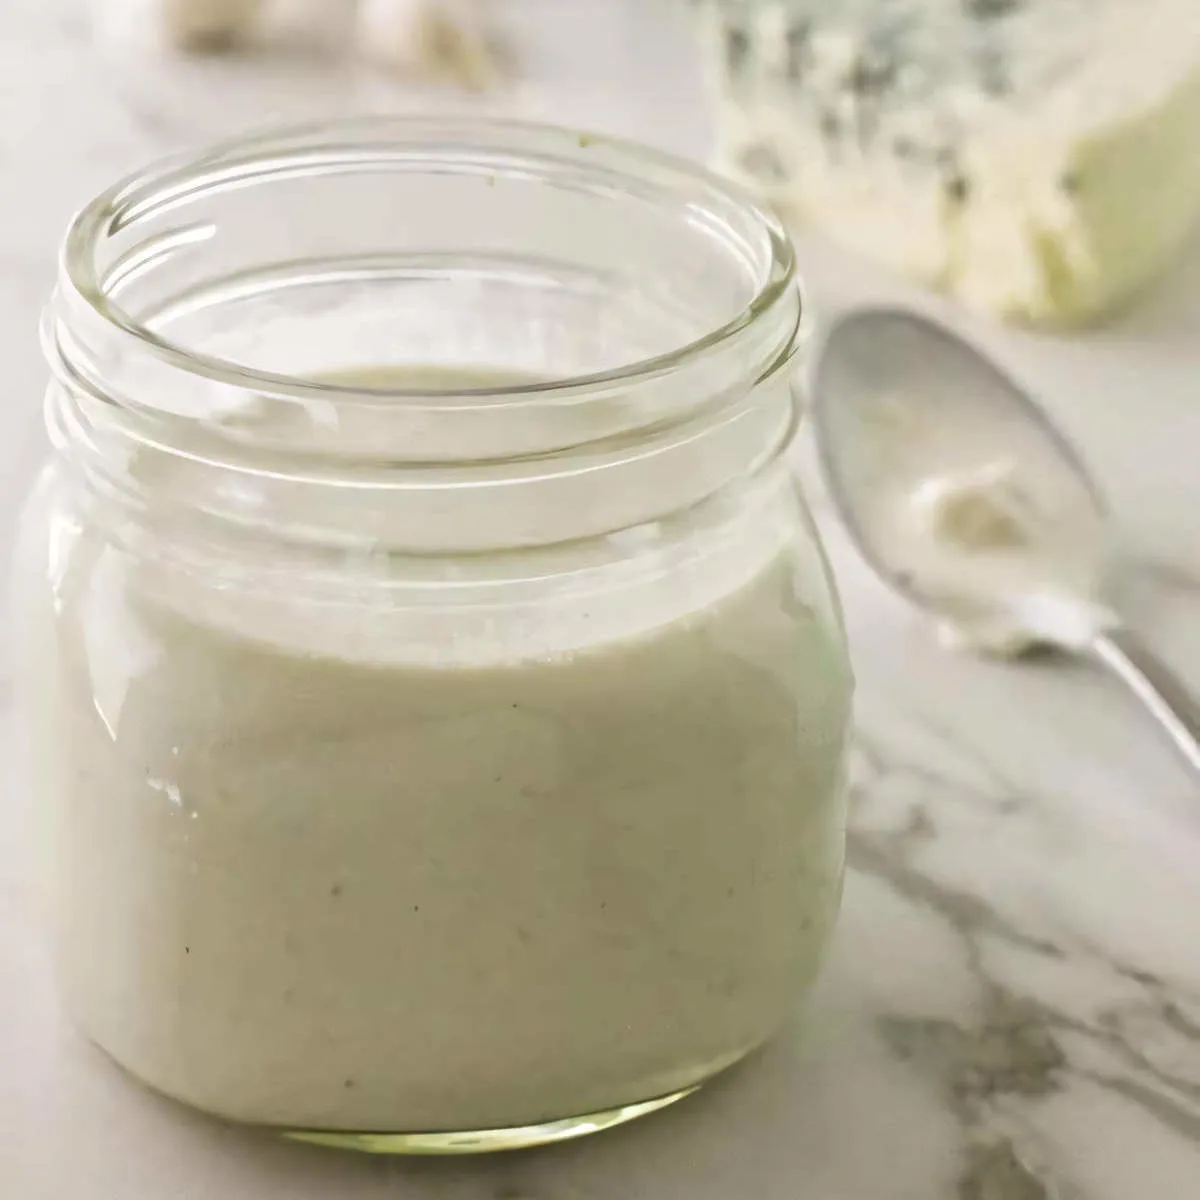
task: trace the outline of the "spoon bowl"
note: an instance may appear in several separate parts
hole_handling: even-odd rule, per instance
[[[1006,458],[1015,461],[1022,474],[1038,478],[1041,504],[1051,512],[1070,514],[1089,536],[1071,551],[1091,556],[1078,573],[1081,579],[1098,582],[1108,570],[1107,505],[1081,458],[1026,391],[987,357],[939,324],[901,309],[877,308],[856,311],[835,322],[819,347],[811,383],[814,424],[819,454],[833,501],[863,557],[889,585],[938,618],[948,618],[944,593],[923,586],[921,574],[913,571],[904,539],[893,536],[894,526],[879,510],[902,496],[913,496],[930,479],[983,469]]]
[[[984,355],[943,326],[905,310],[878,307],[849,313],[834,324],[819,345],[810,385],[817,450],[834,504],[863,557],[884,581],[951,631],[959,643],[980,651],[1013,655],[1039,646],[1088,656],[1123,682],[1157,720],[1188,764],[1200,774],[1200,706],[1179,679],[1124,626],[1104,597],[1111,559],[1108,509],[1080,456],[1023,388]]]

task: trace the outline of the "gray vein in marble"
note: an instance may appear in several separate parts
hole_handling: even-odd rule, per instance
[[[1085,1077],[1105,1088],[1120,1094],[1127,1100],[1143,1109],[1149,1115],[1184,1137],[1200,1142],[1200,1113],[1192,1112],[1163,1093],[1133,1079],[1114,1077],[1092,1072],[1084,1072]]]
[[[855,748],[861,779],[866,788],[878,783],[901,781],[905,787],[927,804],[948,793],[959,800],[968,792],[972,804],[1002,816],[1015,812],[1033,800],[988,757],[931,714],[910,710],[905,714],[940,751],[936,764],[906,749],[901,750],[860,728],[857,734]],[[963,779],[963,771],[946,769],[945,761],[948,757],[970,772],[970,779]]]
[[[876,1019],[881,1036],[895,1055],[936,1082],[964,1134],[963,1164],[957,1183],[958,1200],[1054,1200],[1067,1185],[1062,1164],[1033,1167],[1037,1103],[1070,1087],[1073,1080],[1086,1080],[1114,1093],[1178,1135],[1200,1143],[1200,1067],[1195,1078],[1166,1069],[1134,1041],[1133,1019],[1143,1022],[1142,1036],[1165,1032],[1200,1045],[1200,1026],[1183,1011],[1173,989],[1155,975],[1124,965],[1093,945],[1033,934],[970,891],[938,881],[913,863],[919,848],[946,833],[939,825],[936,803],[950,793],[983,809],[1010,812],[1037,801],[1020,795],[987,763],[973,761],[986,783],[976,790],[941,776],[927,765],[899,762],[865,732],[859,738],[857,783],[852,791],[852,820],[848,846],[848,866],[880,881],[950,926],[963,944],[968,969],[977,982],[980,996],[969,1023],[885,1013]],[[982,948],[987,940],[997,940],[1046,959],[1096,959],[1104,968],[1136,985],[1141,995],[1136,1003],[1106,1008],[1092,1021],[1018,994],[990,977]],[[913,804],[903,824],[880,832],[864,818],[884,786],[910,790]],[[1072,1062],[1070,1038],[1081,1039],[1108,1057],[1106,1070]]]
[[[1037,1176],[1021,1159],[1010,1141],[1002,1140],[992,1144],[969,1147],[967,1163],[958,1183],[958,1200],[1055,1200],[1059,1194]]]

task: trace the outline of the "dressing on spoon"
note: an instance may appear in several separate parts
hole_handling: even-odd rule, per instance
[[[887,533],[898,539],[900,555],[909,562],[909,583],[936,600],[942,613],[939,629],[944,643],[991,654],[1018,654],[1040,640],[1082,647],[1113,620],[1099,601],[1100,567],[1106,557],[1101,532],[1088,513],[1047,513],[1016,456],[1002,455],[989,461],[929,476],[887,510],[894,518]]]
[[[1040,641],[1082,647],[1111,621],[1100,598],[1108,555],[1105,518],[1088,483],[1063,461],[1059,447],[1009,409],[973,403],[935,379],[914,390],[911,383],[865,395],[828,418],[840,426],[837,444],[826,451],[843,493],[853,496],[853,518],[859,537],[894,584],[937,614],[943,639],[956,647],[992,654],[1019,654]]]

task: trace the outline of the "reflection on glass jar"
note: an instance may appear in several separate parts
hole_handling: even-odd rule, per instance
[[[55,454],[27,511],[19,565],[36,776],[54,825],[56,930],[65,998],[80,1026],[135,1077],[176,1099],[227,1118],[376,1150],[472,1150],[526,1144],[601,1128],[675,1099],[766,1041],[788,1017],[813,974],[837,907],[843,858],[842,768],[851,683],[822,552],[781,455],[797,419],[789,378],[804,331],[790,247],[774,221],[706,173],[633,147],[532,126],[409,119],[310,129],[237,144],[133,179],[99,198],[73,223],[44,335],[54,374],[46,405]]]

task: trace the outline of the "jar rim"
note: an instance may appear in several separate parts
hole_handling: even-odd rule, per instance
[[[545,123],[477,116],[398,115],[348,118],[275,127],[218,143],[204,150],[161,159],[117,181],[82,208],[69,224],[60,255],[60,287],[118,336],[170,367],[224,384],[260,390],[287,399],[328,398],[331,392],[362,402],[386,396],[390,402],[423,404],[451,394],[459,398],[551,399],[560,393],[627,385],[687,366],[721,350],[774,313],[790,308],[790,340],[796,331],[798,274],[794,248],[780,221],[742,187],[686,159],[629,140]],[[648,175],[683,188],[700,189],[760,229],[770,248],[770,260],[748,302],[723,324],[674,349],[600,371],[476,387],[387,387],[329,382],[259,369],[192,350],[155,332],[109,296],[92,252],[99,237],[115,232],[148,211],[193,200],[211,187],[244,185],[292,170],[347,170],[373,162],[372,155],[391,160],[407,149],[440,147],[458,152],[515,152],[550,167],[597,166],[631,186]]]

